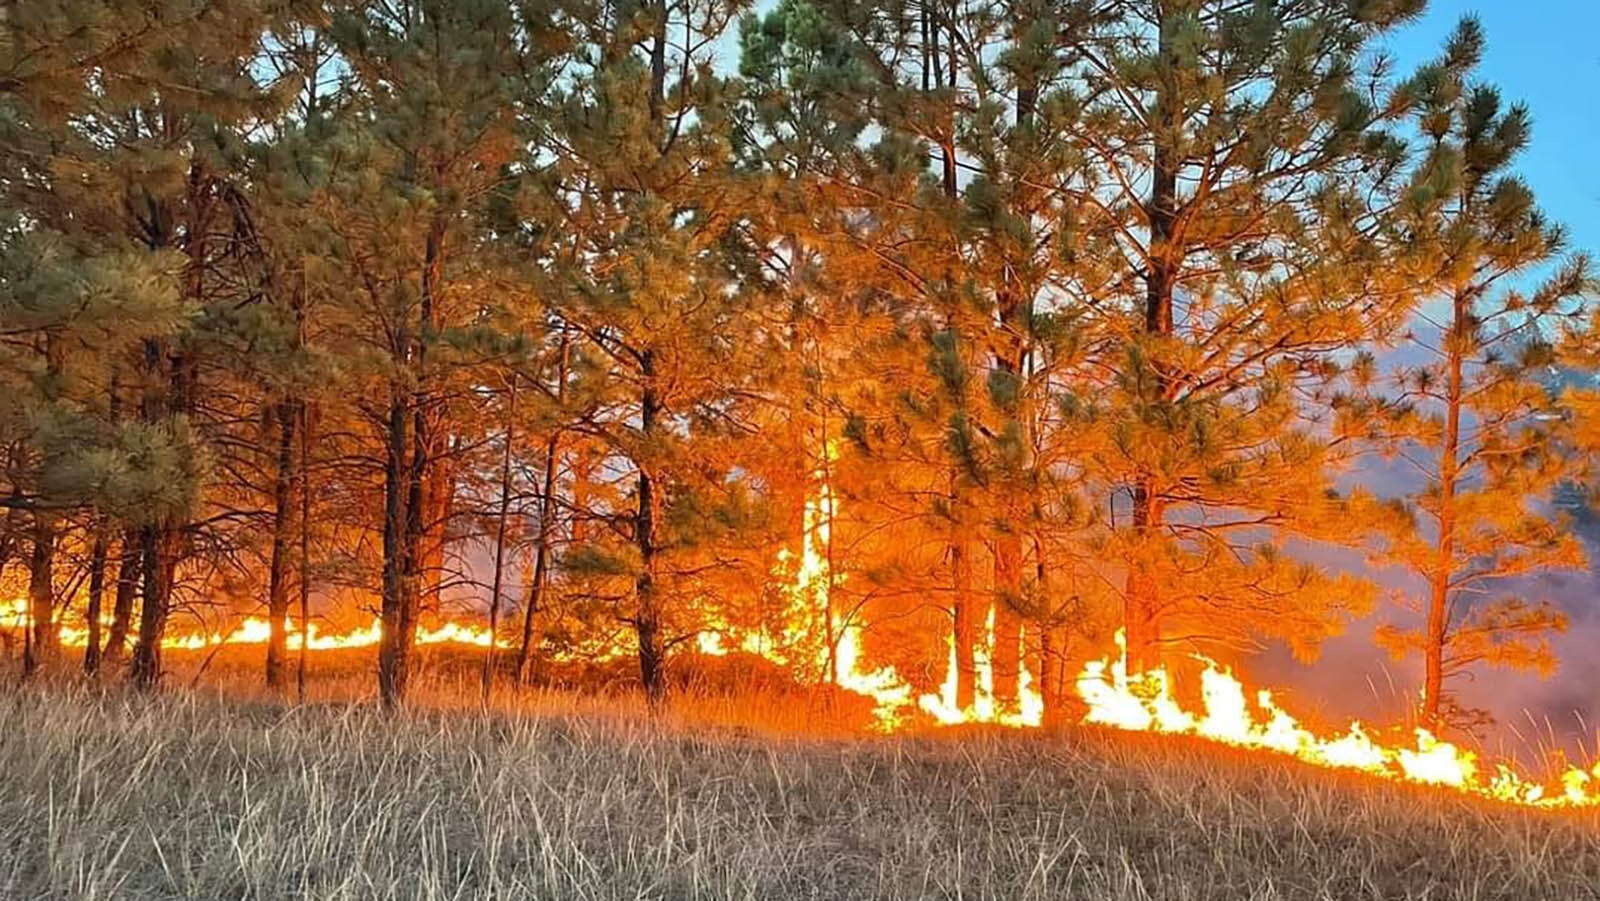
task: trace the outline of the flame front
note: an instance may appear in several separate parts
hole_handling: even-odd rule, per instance
[[[989,616],[986,642],[975,650],[977,677],[973,704],[963,710],[957,703],[957,672],[953,634],[947,641],[950,651],[946,677],[939,692],[920,695],[913,704],[915,689],[890,666],[867,669],[862,660],[863,625],[854,615],[841,617],[833,602],[832,589],[844,579],[831,565],[832,527],[838,503],[823,472],[817,473],[818,489],[804,507],[800,552],[787,593],[798,616],[787,625],[792,631],[803,631],[807,611],[822,622],[826,638],[815,667],[839,687],[872,700],[877,729],[890,733],[908,722],[918,708],[940,724],[991,723],[1014,726],[1038,726],[1042,720],[1043,702],[1031,673],[1024,664],[1019,675],[1019,705],[1017,710],[1002,709],[994,700],[991,654],[994,643],[993,610]],[[700,652],[711,655],[727,654],[730,629],[703,631],[696,638]],[[736,644],[745,652],[766,656],[759,636],[746,634]],[[787,551],[779,556],[778,577],[792,558]],[[781,644],[793,644],[798,635],[785,635]]]
[[[201,650],[222,645],[264,645],[270,640],[271,624],[265,617],[245,617],[226,630],[199,630],[167,635],[162,642],[162,648],[172,650]],[[315,651],[376,647],[380,643],[381,620],[374,618],[370,625],[342,632],[326,632],[315,622],[310,623],[304,636],[293,621],[286,623],[288,649],[298,651],[309,635],[308,649]],[[488,629],[452,621],[446,621],[434,628],[419,628],[414,642],[419,645],[456,644],[487,648],[492,640]],[[87,647],[89,637],[86,625],[63,622],[57,625],[59,643],[65,647],[78,648]],[[0,612],[0,629],[20,630],[28,621],[25,601],[15,601],[7,611]],[[502,638],[497,646],[509,647],[509,640]],[[109,631],[108,620],[101,624]]]
[[[1410,744],[1387,745],[1373,739],[1359,722],[1352,722],[1344,732],[1324,737],[1300,725],[1294,717],[1275,704],[1270,690],[1257,691],[1253,706],[1243,685],[1231,673],[1208,658],[1201,657],[1201,711],[1187,712],[1172,694],[1170,677],[1163,668],[1132,676],[1127,671],[1125,639],[1120,631],[1116,637],[1120,652],[1116,659],[1089,661],[1076,681],[1077,694],[1089,708],[1084,722],[1125,730],[1194,736],[1236,747],[1281,753],[1317,766],[1360,771],[1380,778],[1443,787],[1497,801],[1544,808],[1600,806],[1600,762],[1589,769],[1570,767],[1551,786],[1525,777],[1500,763],[1487,775],[1475,754],[1417,728]]]
[[[1357,720],[1340,732],[1321,736],[1276,704],[1271,690],[1250,691],[1227,669],[1201,656],[1199,710],[1187,710],[1173,692],[1171,675],[1163,668],[1129,675],[1124,636],[1117,632],[1117,657],[1087,661],[1074,686],[1088,710],[1083,722],[1122,730],[1191,736],[1239,748],[1283,754],[1315,766],[1360,772],[1384,779],[1439,787],[1500,802],[1540,808],[1600,807],[1600,761],[1588,768],[1570,766],[1548,783],[1530,779],[1502,763],[1485,768],[1474,753],[1417,728],[1407,742],[1383,743]],[[1019,707],[1007,710],[995,702],[993,673],[994,621],[991,609],[984,638],[975,649],[974,701],[966,708],[959,707],[957,657],[953,634],[948,640],[947,674],[938,692],[920,695],[891,667],[868,668],[863,661],[863,625],[855,615],[841,616],[834,606],[833,589],[844,580],[831,566],[831,530],[837,504],[825,479],[820,479],[819,491],[805,506],[800,554],[782,553],[775,573],[786,580],[792,615],[785,624],[787,633],[775,646],[762,635],[726,628],[701,631],[696,642],[702,654],[723,655],[733,646],[783,665],[806,664],[780,648],[822,646],[810,667],[839,687],[872,700],[877,729],[887,732],[903,728],[920,712],[939,724],[986,723],[1017,727],[1039,726],[1045,706],[1025,662],[1020,673]],[[163,647],[196,651],[223,645],[263,645],[270,639],[270,621],[250,616],[224,631],[198,631],[167,636]],[[369,626],[330,634],[312,622],[303,634],[290,623],[286,644],[291,649],[330,650],[374,647],[380,643],[381,621],[374,619]],[[508,646],[482,627],[447,621],[435,628],[419,628],[415,641],[420,645]],[[0,629],[17,630],[28,624],[26,603],[17,601],[0,608]],[[62,646],[86,647],[89,633],[83,625],[62,622],[57,629]],[[805,645],[802,632],[820,627],[825,640]]]

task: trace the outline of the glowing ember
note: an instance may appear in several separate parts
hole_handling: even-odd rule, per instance
[[[1298,724],[1294,717],[1275,705],[1269,691],[1257,692],[1253,706],[1243,685],[1232,674],[1209,659],[1200,656],[1202,711],[1188,712],[1173,698],[1169,674],[1158,668],[1135,677],[1128,675],[1124,640],[1120,631],[1116,639],[1122,651],[1116,659],[1090,661],[1078,678],[1075,688],[1089,709],[1085,722],[1126,730],[1191,735],[1238,747],[1282,753],[1317,766],[1357,770],[1387,779],[1443,787],[1502,802],[1541,807],[1600,806],[1600,762],[1591,769],[1570,768],[1558,778],[1559,790],[1521,776],[1502,764],[1487,779],[1480,770],[1476,755],[1418,728],[1411,744],[1384,745],[1370,737],[1359,722],[1352,722],[1344,733],[1322,737]]]

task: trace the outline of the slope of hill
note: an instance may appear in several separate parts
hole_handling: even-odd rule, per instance
[[[155,700],[12,688],[0,699],[0,897],[407,898],[1050,898],[1121,899],[1600,898],[1600,812],[1541,814],[1319,771],[1288,762],[1187,742],[1077,730],[1055,734],[959,730],[887,740],[785,736],[683,718],[654,726],[605,706],[537,716],[435,709],[389,718],[369,706],[331,703],[303,707],[176,693]]]

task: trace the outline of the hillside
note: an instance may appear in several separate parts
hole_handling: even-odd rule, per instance
[[[957,730],[895,738],[821,738],[710,724],[717,711],[691,712],[653,726],[624,708],[544,697],[541,715],[428,708],[390,720],[371,706],[330,703],[302,707],[177,692],[156,699],[8,688],[0,701],[0,897],[204,898],[1048,898],[1126,899],[1600,898],[1600,812],[1552,814],[1514,810],[1194,743],[1079,729],[1057,734]]]

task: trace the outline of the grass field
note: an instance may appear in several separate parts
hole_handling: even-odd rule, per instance
[[[826,737],[825,718],[794,704],[685,702],[673,716],[653,723],[630,703],[544,694],[486,714],[456,692],[436,690],[410,713],[390,718],[368,704],[327,701],[297,707],[264,698],[174,689],[155,699],[66,688],[0,688],[0,898],[729,898],[1578,899],[1600,897],[1600,815],[1518,811],[1190,743],[1080,730],[1051,734],[976,730],[890,738]],[[756,727],[734,726],[742,711]]]

